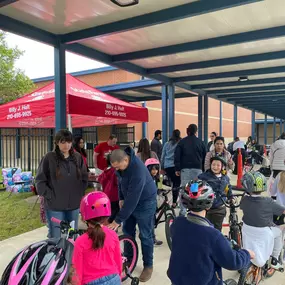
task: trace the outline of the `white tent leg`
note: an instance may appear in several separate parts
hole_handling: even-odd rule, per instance
[[[68,129],[71,133],[72,131],[72,121],[71,116],[72,115],[68,114]]]

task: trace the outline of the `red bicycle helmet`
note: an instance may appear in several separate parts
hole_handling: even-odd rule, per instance
[[[186,186],[182,194],[182,202],[185,207],[189,210],[190,210],[194,212],[200,212],[207,209],[210,209],[214,201],[215,197],[215,195],[210,185],[207,183],[201,180],[196,180],[198,181],[191,181],[190,184],[186,185]]]
[[[65,239],[51,239],[35,243],[21,250],[13,259],[6,268],[1,279],[1,285],[55,285],[62,285],[66,284],[69,273],[73,250],[73,245]]]

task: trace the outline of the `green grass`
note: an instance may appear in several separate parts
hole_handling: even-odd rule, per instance
[[[32,211],[34,203],[28,203],[25,199],[34,195],[33,193],[20,193],[9,195],[11,194],[5,191],[1,191],[0,194],[0,241],[18,235],[22,234],[26,232],[31,231],[40,227],[45,226],[41,223],[40,216],[40,207],[38,202]],[[1,172],[2,172],[0,168],[0,181],[2,181]],[[91,189],[87,189],[87,193],[91,191]],[[2,186],[0,185],[0,191]]]

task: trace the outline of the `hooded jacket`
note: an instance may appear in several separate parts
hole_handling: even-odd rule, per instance
[[[270,157],[270,165],[272,170],[285,170],[285,139],[280,139],[276,141],[271,145],[269,157]]]
[[[72,160],[72,156],[60,161],[59,164],[60,176],[56,178],[56,170],[57,166],[56,159],[56,153],[53,151],[47,153],[42,159],[38,168],[36,178],[36,188],[40,196],[43,196],[45,201],[45,208],[49,210],[58,211],[74,210],[79,208],[81,200],[87,187],[88,179],[87,169],[81,155],[76,152],[73,153],[80,171],[80,177],[78,178],[75,164]]]
[[[229,176],[225,175],[220,176],[222,177],[218,177],[210,170],[207,171],[199,175],[198,178],[202,180],[207,182],[212,188],[216,195],[212,208],[213,209],[217,208],[223,205],[223,202],[221,201],[221,197],[225,200],[227,196],[231,196],[232,194]],[[228,189],[228,191],[226,194],[226,189]]]
[[[129,147],[124,150],[130,158],[129,164],[127,168],[123,171],[116,171],[119,179],[119,199],[124,200],[124,204],[120,211],[116,217],[115,222],[120,224],[129,218],[129,217],[135,210],[138,205],[145,203],[149,203],[154,202],[156,205],[157,188],[147,168],[141,160],[137,157],[132,149]]]
[[[109,198],[111,202],[115,202],[119,201],[118,188],[118,176],[117,178],[116,172],[114,168],[110,167],[110,168],[105,169],[103,173],[98,177],[98,182],[102,185],[103,191]]]

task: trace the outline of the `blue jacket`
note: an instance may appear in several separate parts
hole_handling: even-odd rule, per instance
[[[233,250],[227,239],[217,230],[211,226],[200,225],[189,221],[184,217],[177,217],[174,221],[171,227],[172,241],[172,248],[169,266],[167,274],[173,284],[178,285],[223,285],[222,268],[229,270],[238,270],[246,266],[250,261],[250,257],[248,252],[244,250]]]
[[[224,204],[221,200],[220,196],[222,196],[224,201],[225,200],[227,196],[228,197],[232,195],[232,192],[229,177],[227,175],[223,175],[219,178],[210,170],[207,171],[199,175],[198,178],[202,180],[207,182],[212,188],[216,195],[212,208],[217,208]],[[226,195],[225,191],[228,186],[229,188],[227,195]]]
[[[130,157],[130,162],[127,168],[123,171],[117,171],[118,178],[119,182],[119,199],[124,200],[124,204],[122,208],[115,219],[116,223],[120,224],[129,218],[129,217],[135,210],[138,205],[145,203],[156,202],[157,188],[148,170],[140,159],[136,157],[134,151],[129,147],[124,150]]]
[[[173,144],[171,140],[164,145],[162,152],[161,161],[161,168],[164,169],[174,167],[174,156],[176,147],[178,143]]]

